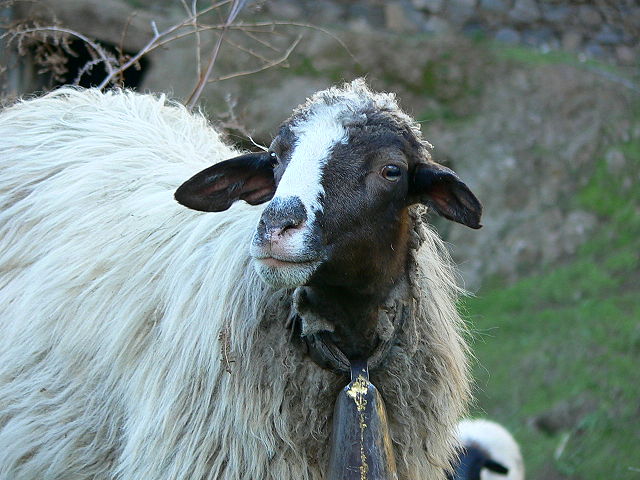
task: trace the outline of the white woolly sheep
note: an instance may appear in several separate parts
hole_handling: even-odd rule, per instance
[[[399,109],[392,95],[371,92],[361,81],[315,94],[286,121],[268,152],[237,156],[203,118],[160,96],[64,88],[39,98],[19,102],[0,112],[0,479],[25,479],[228,479],[321,480],[327,461],[333,402],[347,378],[343,372],[345,359],[369,358],[374,382],[385,399],[400,478],[443,478],[455,445],[454,429],[469,397],[465,345],[459,333],[461,325],[455,306],[458,292],[446,252],[436,234],[423,224],[424,204],[445,217],[478,229],[481,205],[453,172],[432,162],[416,123]],[[192,208],[223,213],[200,213],[176,203],[173,192],[188,178],[212,163],[175,192],[177,200]]]
[[[457,434],[463,448],[459,458],[455,463],[456,468],[453,480],[524,480],[525,476],[524,464],[519,446],[511,434],[501,425],[492,421],[481,419],[465,419],[458,423]]]

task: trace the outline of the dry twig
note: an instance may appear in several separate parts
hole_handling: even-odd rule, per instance
[[[232,24],[248,0],[234,0],[229,13],[229,14],[211,54],[206,70],[199,76],[198,82],[194,88],[186,103],[187,109],[191,110],[197,102],[209,78],[210,78],[213,67],[217,59],[224,36],[227,30]]]
[[[207,81],[210,83],[239,77],[257,73],[264,70],[268,69],[286,62],[292,52],[296,47],[299,43],[302,38],[301,34],[296,39],[287,49],[282,56],[276,59],[270,61],[261,66],[254,69],[250,69],[242,71],[236,72],[232,74],[211,78]]]
[[[139,68],[142,57],[179,39],[194,35],[196,48],[195,60],[198,80],[186,103],[189,110],[194,107],[206,86],[210,83],[254,74],[279,65],[285,65],[290,55],[300,42],[302,37],[298,36],[286,49],[278,47],[263,35],[284,36],[282,32],[277,31],[277,27],[292,27],[316,30],[330,36],[355,59],[343,41],[326,29],[305,23],[295,22],[270,22],[234,23],[248,0],[213,0],[209,6],[198,10],[198,0],[180,0],[186,14],[184,19],[162,30],[157,27],[155,22],[151,22],[152,36],[137,53],[130,55],[125,54],[124,45],[127,33],[134,14],[128,17],[119,44],[113,53],[99,43],[83,33],[58,25],[14,25],[0,37],[16,43],[19,51],[23,51],[22,42],[35,40],[43,45],[40,58],[44,67],[60,79],[67,59],[58,51],[50,51],[46,45],[49,40],[47,34],[53,34],[53,41],[58,47],[60,42],[68,55],[77,56],[69,47],[67,38],[75,38],[84,43],[92,58],[77,73],[73,83],[78,84],[83,76],[99,64],[104,66],[106,75],[96,87],[103,89],[111,85],[123,83],[123,72],[132,67]],[[212,73],[223,43],[259,60],[260,64],[252,68],[213,77]],[[261,52],[229,38],[227,34],[232,31],[241,33],[261,47],[280,54],[276,59]],[[217,39],[212,49],[204,69],[201,62],[202,45],[201,38],[202,32],[212,32],[217,34]],[[205,24],[201,21],[204,16],[226,5],[231,5],[225,22]]]
[[[94,53],[99,57],[109,75],[113,77],[117,63],[117,59],[111,55],[98,43],[92,40],[88,37],[76,31],[58,26],[33,26],[35,27],[23,28],[19,27],[9,31],[1,36],[0,39],[9,38],[8,43],[10,43],[17,40],[19,50],[23,40],[30,34],[40,34],[48,32],[60,34],[75,37],[82,41],[91,48]]]
[[[231,351],[231,345],[229,331],[228,327],[225,326],[220,332],[218,338],[221,344],[221,360],[224,370],[231,375],[232,371],[231,364],[236,362],[235,355]]]
[[[103,89],[110,84],[114,76],[119,74],[134,65],[138,63],[141,58],[162,45],[167,42],[162,40],[184,27],[191,24],[196,18],[229,3],[234,0],[224,0],[213,4],[197,13],[197,15],[189,17],[161,32],[155,28],[153,37],[147,42],[139,52],[134,55],[127,61],[116,69],[109,73],[105,78],[98,86],[99,89]]]

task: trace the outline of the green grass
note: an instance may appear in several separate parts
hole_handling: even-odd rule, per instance
[[[581,61],[575,53],[559,50],[551,50],[544,53],[536,49],[524,46],[510,45],[499,43],[492,43],[491,50],[500,58],[514,61],[520,64],[543,65],[553,64],[580,65],[603,66],[603,64],[595,60],[587,59]]]
[[[483,41],[488,47],[498,58],[515,62],[521,65],[532,65],[536,66],[545,65],[557,65],[555,64],[570,65],[576,67],[590,67],[607,71],[614,73],[620,73],[620,69],[614,65],[603,62],[592,58],[582,57],[573,52],[555,49],[544,51],[530,47],[515,45],[510,45],[498,42],[491,42]]]
[[[535,49],[522,46],[505,45],[498,42],[482,41],[482,42],[494,54],[497,59],[513,63],[520,66],[527,66],[535,68],[547,65],[566,65],[593,73],[637,92],[640,91],[640,60],[631,65],[625,66],[617,65],[612,58],[593,59],[576,53],[559,50],[550,50],[545,52]]]
[[[507,286],[492,285],[466,301],[465,307],[473,332],[473,347],[477,360],[474,370],[477,385],[475,414],[495,419],[507,425],[521,444],[530,479],[640,479],[640,141],[615,146],[626,156],[627,166],[622,173],[611,173],[604,159],[598,162],[589,182],[575,197],[573,207],[591,211],[598,216],[599,224],[591,238],[581,246],[576,256],[555,267]]]

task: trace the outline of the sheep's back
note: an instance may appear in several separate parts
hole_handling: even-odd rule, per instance
[[[160,97],[123,92],[105,93],[64,89],[41,98],[19,103],[0,112],[0,355],[0,478],[43,478],[63,471],[66,479],[108,475],[116,457],[135,457],[144,443],[135,434],[141,423],[157,424],[158,411],[189,396],[181,390],[189,390],[200,378],[179,379],[181,370],[193,378],[193,362],[208,378],[215,379],[220,369],[220,319],[242,302],[242,291],[227,295],[248,268],[248,242],[261,210],[237,204],[226,214],[204,214],[184,209],[173,200],[173,193],[182,181],[208,165],[235,155],[200,115],[193,115]],[[165,388],[155,405],[144,406],[159,388]],[[126,429],[128,441],[121,441]]]

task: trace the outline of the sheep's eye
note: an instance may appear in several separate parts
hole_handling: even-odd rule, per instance
[[[382,177],[389,181],[397,181],[401,176],[402,172],[401,168],[395,165],[387,165],[382,168],[380,173]]]
[[[274,168],[279,164],[279,160],[277,154],[274,152],[270,152],[269,155],[270,166],[271,164],[272,168]]]

